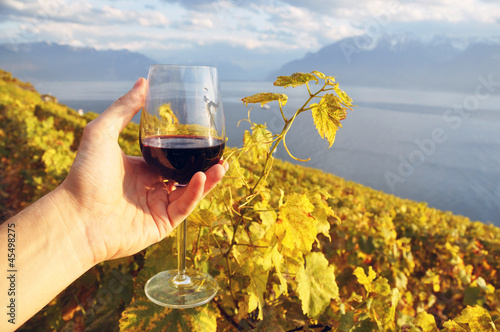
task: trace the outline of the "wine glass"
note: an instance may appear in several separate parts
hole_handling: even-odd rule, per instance
[[[140,124],[140,143],[142,154],[148,165],[168,181],[174,181],[176,186],[186,186],[197,171],[205,171],[221,159],[225,145],[225,131],[223,107],[216,68],[201,66],[167,65],[151,65],[148,74],[148,88]],[[151,278],[145,285],[146,296],[156,304],[173,308],[189,308],[207,303],[217,294],[218,286],[213,277],[203,272],[186,268],[186,245],[187,219],[178,228],[177,238],[178,262],[178,269],[160,272]]]

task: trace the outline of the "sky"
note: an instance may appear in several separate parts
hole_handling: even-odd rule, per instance
[[[81,47],[92,47],[98,49],[125,49],[143,54],[161,63],[230,62],[247,70],[279,66],[291,60],[301,58],[309,52],[315,52],[323,47],[345,38],[367,34],[375,39],[384,34],[401,33],[429,38],[436,33],[456,38],[487,38],[500,36],[500,0],[494,0],[303,0],[259,0],[255,1],[235,0],[155,0],[149,1],[125,0],[0,0],[0,44],[37,42],[44,41]]]

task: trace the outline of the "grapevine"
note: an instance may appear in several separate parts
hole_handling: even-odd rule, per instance
[[[288,89],[301,85],[306,87],[305,101],[291,117],[285,117],[286,94],[260,93],[244,98],[244,104],[277,102],[283,122],[281,132],[273,135],[264,124],[251,123],[251,129],[244,133],[242,149],[228,149],[226,156],[231,166],[223,182],[201,202],[190,218],[190,264],[215,276],[221,289],[214,301],[202,307],[186,310],[172,310],[157,306],[145,298],[143,289],[145,281],[157,272],[176,266],[175,239],[170,237],[134,256],[97,265],[76,281],[19,330],[111,330],[119,328],[124,331],[251,331],[497,331],[500,327],[500,283],[497,272],[500,268],[500,228],[472,221],[464,217],[430,208],[425,204],[395,197],[305,166],[291,164],[274,158],[273,153],[281,143],[290,152],[285,140],[298,116],[312,115],[318,133],[332,145],[341,121],[353,106],[352,101],[331,76],[313,72],[279,77],[275,84]],[[44,101],[29,83],[19,81],[6,72],[0,70],[0,203],[4,220],[57,186],[67,174],[85,125],[97,115],[82,115],[54,101]],[[129,124],[120,137],[120,143],[126,154],[139,155],[136,124]],[[15,149],[24,144],[27,149]]]

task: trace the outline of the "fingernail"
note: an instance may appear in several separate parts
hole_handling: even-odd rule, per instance
[[[134,89],[140,86],[142,82],[142,78],[139,78],[135,83],[133,87],[133,89]]]

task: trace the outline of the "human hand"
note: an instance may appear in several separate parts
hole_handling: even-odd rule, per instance
[[[119,134],[132,118],[143,106],[146,89],[146,79],[140,78],[129,92],[115,102],[102,114],[85,127],[81,143],[76,157],[68,176],[60,187],[68,196],[78,215],[78,224],[71,227],[80,227],[85,233],[95,264],[102,261],[131,255],[164,238],[193,211],[199,201],[220,182],[229,165],[222,160],[204,173],[198,172],[186,187],[176,189],[171,185],[167,187],[162,178],[148,167],[143,158],[126,156],[120,148],[117,141]]]

